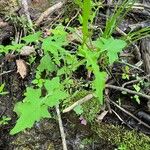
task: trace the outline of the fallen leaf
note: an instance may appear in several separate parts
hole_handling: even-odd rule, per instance
[[[22,48],[20,54],[20,55],[24,56],[28,56],[32,54],[35,54],[36,52],[34,47],[29,46],[25,46],[23,47]]]
[[[25,61],[21,59],[17,60],[16,59],[17,70],[17,74],[18,72],[23,79],[26,77],[27,73],[27,65]]]

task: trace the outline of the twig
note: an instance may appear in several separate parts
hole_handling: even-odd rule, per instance
[[[138,92],[125,88],[117,86],[106,84],[105,87],[108,88],[115,89],[120,91],[124,91],[128,93],[140,96],[146,98],[146,99],[150,100],[150,96],[142,93]]]
[[[108,97],[109,90],[107,89],[105,89],[105,99],[106,105],[110,114],[112,113],[112,112],[109,100],[109,95]]]
[[[141,124],[150,129],[150,126],[141,120],[139,119],[128,111],[123,108],[111,100],[110,101],[111,103],[122,111],[136,120]]]
[[[11,70],[7,71],[0,73],[0,76],[2,76],[9,73],[13,72],[15,70]]]
[[[38,18],[36,22],[35,21],[36,26],[39,26],[42,21],[52,13],[56,10],[61,8],[63,5],[65,3],[61,1],[59,2],[46,10],[46,11],[43,12],[39,18]]]
[[[62,140],[63,150],[67,150],[67,146],[66,141],[64,130],[61,117],[59,107],[59,105],[57,105],[56,108],[57,115],[58,117],[59,127]]]
[[[142,80],[150,77],[150,74],[147,75],[139,78],[140,79],[132,80],[123,84],[122,87],[126,87],[124,86],[138,82]]]
[[[73,16],[67,24],[65,28],[66,29],[67,29],[71,22],[79,15],[79,11],[74,15],[76,16]]]
[[[145,71],[141,69],[136,66],[133,65],[123,61],[116,61],[122,64],[128,65],[129,66],[142,72],[143,72]]]
[[[138,3],[134,3],[133,8],[135,7],[138,8],[143,8],[144,9],[145,8],[150,9],[150,6],[145,4]]]
[[[131,94],[137,95],[141,97],[143,97],[150,100],[150,96],[142,93],[138,92],[125,88],[121,87],[108,84],[106,84],[105,87],[108,88],[115,89],[120,91],[124,91]],[[84,103],[92,99],[94,96],[93,94],[88,94],[88,95],[81,99],[76,102],[70,106],[63,110],[63,113],[69,112],[70,111],[75,108],[75,107]]]
[[[30,16],[28,5],[27,0],[21,0],[24,11],[27,18],[27,20],[31,28],[33,29],[33,24],[31,19]]]
[[[69,112],[70,111],[76,107],[76,106],[81,105],[81,104],[86,102],[93,98],[94,97],[93,94],[88,94],[88,95],[81,99],[76,102],[70,106],[63,110],[63,113]]]
[[[122,123],[123,124],[124,123],[125,125],[125,121],[112,109],[112,111],[118,118]]]

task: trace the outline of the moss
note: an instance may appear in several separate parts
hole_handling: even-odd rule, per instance
[[[149,150],[150,148],[150,138],[147,136],[141,133],[139,133],[134,130],[130,131],[126,130],[123,128],[119,126],[110,125],[108,124],[102,123],[98,125],[93,125],[92,128],[97,133],[99,137],[104,137],[102,138],[109,141],[113,144],[117,146],[124,145],[126,146],[126,150]]]
[[[96,119],[96,117],[100,110],[100,105],[99,101],[95,98],[92,98],[92,99],[86,102],[81,105],[83,110],[82,116],[89,122],[91,123],[95,121],[94,120]],[[84,90],[80,91],[69,101],[67,105],[69,106],[73,103],[77,101],[82,98],[83,98],[89,94],[90,94],[90,91],[89,91]]]
[[[150,137],[147,136],[134,130],[130,131],[126,129],[125,129],[121,126],[116,126],[104,123],[103,122],[99,124],[96,123],[95,120],[97,113],[99,113],[100,109],[100,105],[97,99],[95,97],[87,102],[83,104],[82,103],[83,110],[83,114],[82,114],[85,119],[90,122],[92,130],[94,131],[99,138],[97,139],[100,139],[104,141],[108,141],[106,142],[109,143],[113,145],[116,145],[116,147],[122,146],[126,148],[126,150],[149,150],[150,144]],[[90,92],[85,90],[83,90],[79,92],[68,102],[69,107],[72,103],[73,103],[89,94]]]

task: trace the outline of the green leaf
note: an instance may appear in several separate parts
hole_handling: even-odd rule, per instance
[[[76,114],[81,115],[83,113],[83,109],[81,105],[79,105],[75,107],[74,110]]]
[[[93,87],[92,87],[95,91],[95,93],[98,98],[100,102],[100,104],[103,104],[103,91],[105,87],[106,76],[107,76],[106,72],[96,72],[94,73],[95,77],[95,80],[93,82]]]
[[[46,98],[44,102],[44,103],[50,107],[51,107],[55,106],[59,104],[59,100],[61,100],[65,99],[68,95],[63,89],[63,87],[60,83],[60,81],[59,77],[56,77],[51,80],[46,80],[44,84],[45,87],[48,93]]]
[[[85,46],[79,48],[79,53],[78,54],[83,57],[85,57],[87,62],[86,67],[88,68],[92,67],[93,70],[91,71],[96,70],[100,70],[98,68],[100,67],[97,65],[97,61],[99,57],[100,53],[96,51],[92,51],[90,50]]]
[[[59,100],[62,100],[66,98],[67,96],[68,98],[68,94],[63,90],[63,86],[60,84],[60,80],[59,77],[56,77],[51,80],[46,80],[44,84],[45,87],[48,93],[46,98],[44,102],[45,104],[51,107],[55,106],[59,104]]]
[[[44,85],[46,89],[48,92],[49,93],[51,93],[53,90],[58,89],[59,89],[63,86],[61,86],[59,77],[56,77],[51,80],[45,80],[45,81]]]
[[[0,85],[0,93],[3,91],[5,84],[1,84],[3,85]]]
[[[57,28],[52,30],[51,32],[53,33],[53,36],[50,36],[43,40],[42,47],[42,48],[46,54],[49,51],[50,52],[56,57],[58,57],[59,52],[60,53],[64,53],[65,49],[64,51],[64,48],[61,47],[64,46],[68,43],[67,40],[67,32],[64,31],[64,27],[62,26],[58,26]]]
[[[54,91],[53,92],[53,93],[45,99],[44,103],[48,106],[51,107],[58,105],[60,100],[62,100],[68,97],[68,94],[64,91],[60,91],[62,90],[58,89]]]
[[[0,53],[5,52],[4,47],[3,45],[0,45]]]
[[[92,1],[90,0],[83,0],[82,16],[83,20],[82,30],[83,34],[83,43],[85,43],[89,35],[88,24],[89,18],[90,20],[90,15],[92,7]]]
[[[42,33],[43,32],[38,31],[40,32],[37,32],[33,34],[23,37],[22,40],[26,42],[26,43],[30,43],[35,42],[40,39],[40,37]]]
[[[40,120],[42,118],[50,118],[50,115],[48,111],[48,106],[44,105],[40,98],[41,94],[41,90],[39,89],[27,88],[27,93],[26,91],[25,96],[26,96],[23,102],[20,102],[15,105],[14,111],[18,114],[19,118],[15,126],[10,132],[11,135],[13,135],[27,128],[31,128],[35,122]]]
[[[52,61],[50,56],[48,55],[50,54],[47,54],[43,56],[40,62],[40,64],[37,69],[41,72],[43,72],[45,70],[51,72],[55,71],[57,67],[56,66]]]
[[[139,85],[138,84],[134,84],[133,86],[137,93],[138,92],[141,90],[141,89]]]
[[[84,57],[85,57],[87,62],[86,67],[92,71],[93,71],[93,72],[95,76],[95,80],[93,81],[93,85],[92,87],[95,92],[96,95],[99,99],[101,105],[103,102],[103,90],[105,86],[106,74],[107,76],[106,72],[101,72],[99,71],[99,67],[97,63],[99,56],[99,52],[95,51],[92,51],[87,48],[87,47],[83,47],[79,49],[79,55],[83,56]]]
[[[139,104],[140,104],[140,100],[138,95],[134,95],[135,101]]]
[[[126,42],[122,40],[115,39],[112,37],[108,39],[102,38],[97,39],[95,42],[93,42],[96,47],[97,48],[98,48],[100,52],[107,51],[107,55],[109,59],[109,64],[111,64],[118,59],[118,52],[121,52],[124,47],[126,46]]]

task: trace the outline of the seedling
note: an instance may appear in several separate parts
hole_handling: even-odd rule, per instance
[[[2,118],[0,120],[0,125],[7,125],[8,123],[11,119],[10,117],[2,116]]]

